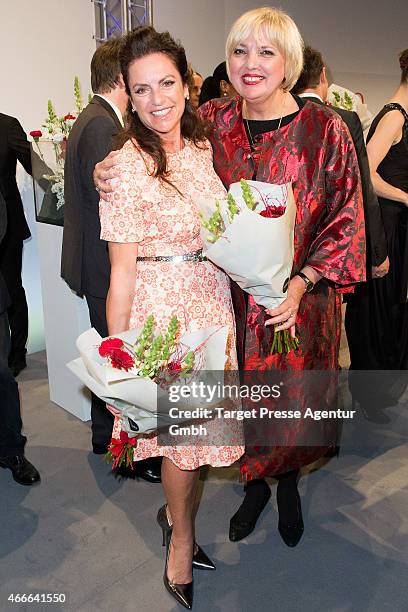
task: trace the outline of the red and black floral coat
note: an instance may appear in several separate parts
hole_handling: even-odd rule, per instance
[[[256,137],[256,149],[252,154],[242,119],[242,102],[240,98],[211,100],[199,109],[200,115],[212,123],[213,129],[210,139],[213,149],[215,170],[226,187],[242,178],[281,184],[291,182],[297,207],[294,237],[294,254],[293,275],[307,265],[318,271],[323,277],[313,290],[302,298],[296,321],[300,350],[286,354],[268,354],[273,330],[264,327],[265,313],[250,297],[247,307],[243,294],[237,287],[232,288],[237,325],[238,351],[244,358],[244,370],[337,370],[341,325],[341,293],[353,290],[354,284],[365,280],[365,230],[362,197],[358,164],[353,144],[347,128],[339,116],[327,107],[307,101],[290,124]],[[242,462],[242,475],[247,479],[277,474],[305,465],[320,457],[335,440],[328,439],[325,447],[298,447],[296,428],[292,427],[286,446],[260,447],[248,447]]]

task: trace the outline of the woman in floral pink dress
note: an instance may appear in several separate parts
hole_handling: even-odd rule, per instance
[[[150,27],[142,27],[130,33],[126,38],[121,65],[124,81],[131,99],[132,111],[127,132],[123,136],[120,157],[121,178],[116,183],[109,202],[100,200],[101,239],[108,241],[111,264],[111,278],[107,304],[108,333],[117,334],[129,328],[142,326],[148,315],[153,314],[158,328],[164,330],[174,314],[181,323],[181,332],[217,325],[228,325],[229,331],[227,367],[236,368],[234,320],[228,279],[224,273],[201,256],[200,221],[194,200],[197,196],[224,197],[225,191],[213,169],[211,148],[205,137],[204,127],[188,102],[188,70],[184,49],[175,43],[168,33],[160,34]],[[211,446],[202,439],[192,439],[189,445],[178,443],[176,437],[173,445],[159,446],[155,434],[139,438],[133,460],[140,460],[155,456],[163,456],[162,478],[168,504],[159,511],[158,519],[169,542],[164,581],[166,588],[186,608],[192,605],[192,567],[215,568],[194,541],[193,508],[199,473],[198,468],[203,465],[227,466],[238,460],[243,453],[241,430],[238,422],[216,420],[206,424]]]

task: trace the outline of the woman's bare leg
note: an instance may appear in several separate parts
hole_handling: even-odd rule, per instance
[[[171,582],[178,584],[185,584],[192,581],[192,564],[194,533],[192,515],[199,474],[199,470],[192,471],[179,469],[167,458],[163,458],[162,469],[162,482],[168,504],[168,508],[173,528],[168,565],[168,577]]]

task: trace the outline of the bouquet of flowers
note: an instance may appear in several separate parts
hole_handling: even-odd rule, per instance
[[[154,330],[154,317],[150,315],[142,329],[133,329],[103,340],[94,329],[87,330],[76,341],[81,357],[67,364],[69,368],[93,393],[106,402],[115,417],[114,435],[109,450],[109,458],[114,460],[114,467],[123,464],[130,465],[138,434],[146,434],[167,426],[175,421],[169,417],[167,402],[160,402],[169,386],[184,380],[186,384],[198,378],[202,370],[222,371],[225,365],[228,330],[226,326],[211,327],[180,335],[177,317],[172,317],[165,334],[156,334]],[[191,400],[187,398],[176,405],[188,408],[197,408],[197,399]]]
[[[367,104],[365,104],[359,94],[355,93],[348,89],[333,83],[329,86],[327,102],[333,106],[347,110],[356,112],[358,115],[362,124],[362,129],[364,130],[368,129],[371,124],[374,115],[368,110]]]
[[[209,199],[197,199],[202,221],[202,236],[204,244],[203,251],[207,258],[223,269],[244,290],[253,296],[256,303],[268,309],[275,308],[286,298],[288,285],[293,264],[294,248],[294,228],[296,212],[296,206],[290,184],[278,185],[241,179],[240,183],[233,183],[225,200]],[[297,339],[291,337],[289,331],[276,332],[272,351],[287,352],[298,347]]]
[[[58,117],[51,100],[48,100],[48,115],[42,126],[43,130],[34,130],[30,132],[34,144],[35,154],[39,155],[39,160],[33,155],[33,163],[34,177],[44,190],[44,181],[49,185],[51,194],[56,198],[55,207],[57,214],[64,205],[64,165],[67,139],[78,114],[83,110],[83,104],[80,89],[79,79],[75,75],[74,82],[74,95],[76,111],[76,115],[70,113]],[[44,198],[42,208],[49,210],[51,205],[48,198]],[[46,217],[51,216],[43,209],[38,217]]]

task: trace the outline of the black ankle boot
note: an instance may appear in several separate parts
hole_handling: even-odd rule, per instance
[[[239,541],[248,536],[254,529],[258,519],[270,498],[271,492],[269,487],[265,480],[261,479],[256,479],[247,483],[245,487],[245,497],[239,509],[230,520],[229,539],[234,542]]]
[[[277,502],[279,515],[278,530],[285,544],[290,547],[295,547],[298,543],[303,535],[304,527],[301,506],[301,502],[297,487],[298,469],[278,476],[277,497]]]

